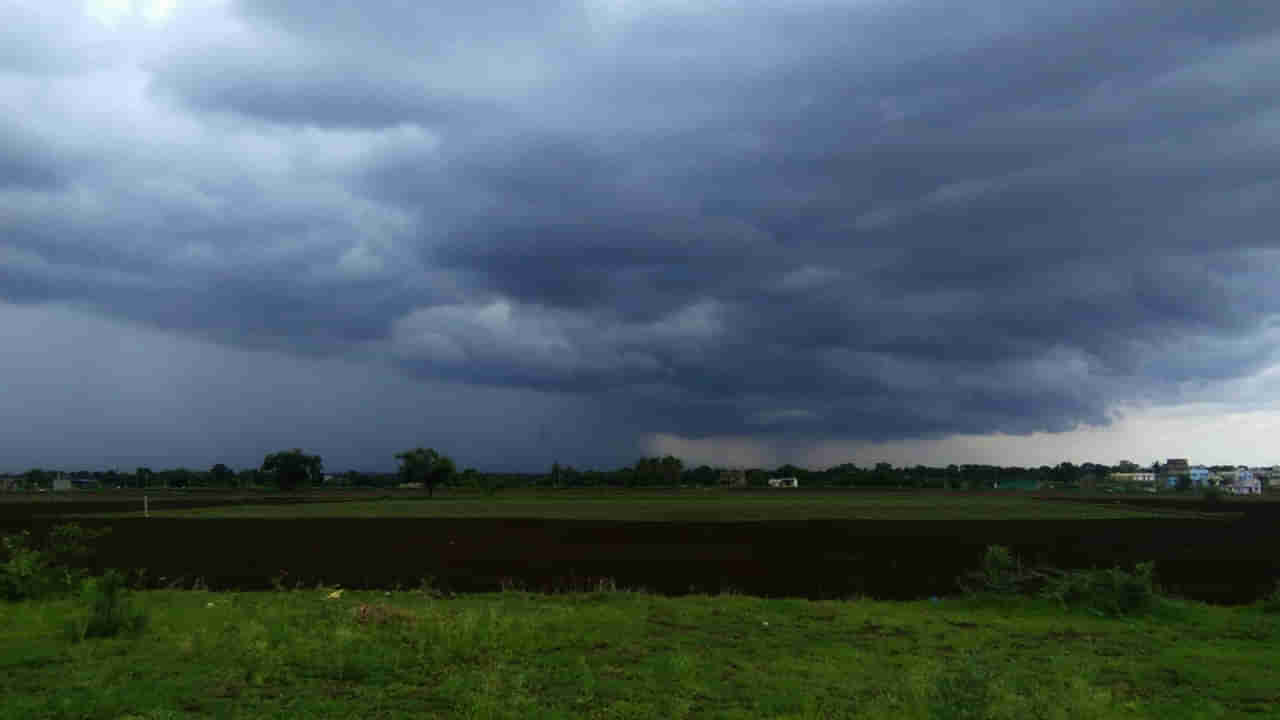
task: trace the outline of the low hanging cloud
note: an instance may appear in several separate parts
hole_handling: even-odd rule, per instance
[[[1003,433],[1017,435],[1107,424],[1122,404],[1175,405],[1200,391],[1256,376],[1275,364],[1280,192],[1280,5],[1262,0],[1225,3],[1073,0],[956,4],[939,0],[759,3],[479,2],[324,4],[291,0],[181,1],[50,10],[46,3],[20,2],[1,9],[0,104],[0,300],[22,306],[73,304],[87,312],[232,349],[264,349],[294,357],[377,361],[410,381],[514,393],[550,393],[586,410],[599,457],[629,458],[662,437],[668,447],[704,448],[716,438],[745,438],[780,448]]]

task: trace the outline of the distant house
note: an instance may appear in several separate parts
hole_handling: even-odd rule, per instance
[[[1189,478],[1192,488],[1201,488],[1206,487],[1210,484],[1211,474],[1207,467],[1199,466],[1184,466],[1178,469],[1172,469],[1167,466],[1163,476],[1165,486],[1169,488],[1176,488],[1180,479]]]
[[[1234,470],[1230,470],[1222,472],[1224,489],[1231,494],[1261,494],[1261,482],[1250,469],[1242,466]]]
[[[789,488],[798,488],[798,479],[794,477],[784,477],[780,478],[773,478],[768,480],[769,487],[780,488],[784,487]]]
[[[72,486],[72,480],[60,472],[52,481],[52,490],[57,491],[71,490]]]

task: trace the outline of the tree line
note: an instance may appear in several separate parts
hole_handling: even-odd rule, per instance
[[[503,488],[542,487],[554,488],[591,487],[712,487],[728,485],[766,488],[771,477],[797,477],[801,487],[967,488],[976,489],[1008,485],[1015,481],[1030,481],[1042,487],[1074,487],[1091,478],[1105,478],[1109,473],[1129,471],[1131,462],[1112,466],[1095,463],[1046,465],[1031,467],[970,464],[939,466],[894,466],[888,463],[861,466],[850,462],[817,471],[786,464],[773,469],[759,468],[689,467],[672,455],[641,458],[632,464],[611,470],[579,469],[556,461],[547,472],[517,473],[482,472],[470,467],[459,472],[453,459],[435,449],[418,447],[394,455],[400,467],[394,472],[374,473],[351,470],[325,475],[321,456],[308,454],[297,448],[268,454],[259,467],[236,471],[219,462],[207,470],[137,468],[131,473],[117,470],[65,472],[67,478],[108,487],[137,488],[276,488],[287,491],[322,486],[389,488],[412,484],[432,493],[438,487],[472,487],[491,493]],[[58,471],[32,469],[9,480],[19,489],[49,488]]]

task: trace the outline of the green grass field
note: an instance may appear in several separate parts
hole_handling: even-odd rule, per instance
[[[1138,619],[1110,619],[1066,611],[1040,600],[916,602],[769,600],[738,596],[666,597],[619,591],[558,595],[508,593],[442,598],[427,592],[347,592],[331,600],[328,588],[267,593],[143,592],[134,598],[152,617],[143,634],[73,643],[63,631],[76,609],[71,599],[0,605],[0,718],[409,718],[842,718],[1200,718],[1275,717],[1280,711],[1280,617],[1252,608],[1221,608],[1163,599],[1153,615]],[[357,615],[362,603],[374,606],[365,623]]]
[[[152,516],[211,518],[375,518],[379,517],[583,519],[609,521],[677,521],[690,522],[831,519],[898,520],[1109,519],[1181,516],[1198,516],[1189,510],[1129,507],[1118,503],[1085,503],[1045,501],[1026,494],[983,494],[932,492],[910,493],[845,493],[789,491],[758,493],[688,490],[679,492],[559,491],[503,493],[490,497],[474,494],[441,494],[433,498],[396,498],[287,505],[247,505],[178,510],[153,510]]]

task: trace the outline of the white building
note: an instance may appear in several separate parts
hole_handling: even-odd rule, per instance
[[[1156,481],[1156,473],[1149,471],[1132,472],[1111,473],[1109,477],[1113,482],[1143,485],[1153,485]]]
[[[798,488],[798,479],[794,477],[785,477],[783,478],[773,478],[768,480],[769,487],[779,488],[777,487]]]
[[[52,481],[52,489],[55,491],[71,490],[72,486],[71,480],[61,473],[59,473],[57,477]]]

